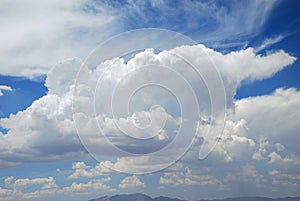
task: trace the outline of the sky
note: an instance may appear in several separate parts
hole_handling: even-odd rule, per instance
[[[153,197],[166,196],[192,200],[247,196],[259,196],[274,197],[299,196],[300,184],[300,151],[299,147],[300,113],[300,46],[300,3],[296,1],[263,0],[259,1],[198,1],[186,0],[164,1],[160,0],[144,1],[100,1],[86,0],[64,1],[53,0],[37,1],[30,0],[20,1],[2,0],[0,6],[0,200],[6,201],[25,200],[65,200],[82,201],[106,195],[129,193],[144,193]]]

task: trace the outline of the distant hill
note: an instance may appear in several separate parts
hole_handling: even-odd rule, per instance
[[[88,200],[91,201],[184,201],[176,198],[175,199],[167,197],[159,196],[161,197],[154,198],[154,199],[149,196],[148,196],[144,194],[138,193],[136,194],[128,194],[118,195],[110,196],[106,196],[99,198]]]
[[[198,200],[201,201],[300,201],[300,197],[292,197],[280,198],[272,199],[274,198],[260,197],[238,197],[234,198],[219,199],[211,200]]]
[[[144,194],[138,193],[136,194],[126,194],[110,196],[106,196],[99,198],[88,200],[91,201],[186,201],[175,198],[164,197],[162,196],[155,198],[151,198],[151,197]],[[201,201],[300,201],[300,197],[293,197],[279,198],[275,199],[263,197],[238,197],[236,198],[217,199],[215,200],[198,200]]]

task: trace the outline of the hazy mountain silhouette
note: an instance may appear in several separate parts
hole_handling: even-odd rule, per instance
[[[293,197],[279,198],[275,198],[259,197],[238,197],[234,198],[227,198],[223,199],[207,200],[198,200],[201,201],[300,201],[300,197]]]
[[[139,193],[135,194],[127,194],[119,195],[109,196],[105,196],[103,197],[90,200],[88,201],[184,201],[176,198],[175,199],[167,197],[159,196],[161,197],[154,198],[154,199],[149,196],[148,196],[144,194]]]
[[[94,199],[88,200],[91,201],[186,201],[180,199],[161,196],[160,197],[152,198],[151,197],[144,194],[138,193],[134,194],[125,194],[110,196],[106,196]],[[265,197],[238,197],[236,198],[217,199],[213,200],[198,200],[201,201],[300,201],[300,197],[294,197],[278,198],[274,199]]]

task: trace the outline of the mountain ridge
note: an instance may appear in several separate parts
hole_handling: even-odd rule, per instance
[[[147,195],[140,193],[135,193],[133,194],[119,194],[111,196],[105,196],[98,198],[87,200],[90,201],[186,201],[188,200],[183,200],[176,198],[172,198],[164,196],[161,196],[153,198]],[[237,197],[220,199],[200,200],[197,201],[300,201],[300,196],[294,197],[273,198],[263,197],[253,196],[255,197]]]

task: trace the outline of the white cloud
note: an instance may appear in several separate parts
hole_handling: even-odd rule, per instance
[[[240,160],[247,157],[247,155],[251,154],[255,149],[256,144],[254,140],[250,138],[237,136],[238,135],[227,135],[225,134],[221,141],[213,151],[214,152],[220,152],[217,154],[220,154],[220,158],[217,158],[221,161],[223,160],[226,162],[231,162],[234,160]]]
[[[122,131],[126,134],[134,138],[141,139],[148,139],[154,137],[160,140],[166,140],[168,137],[165,130],[161,129],[167,124],[172,124],[177,125],[179,121],[175,119],[170,115],[161,107],[157,107],[148,111],[136,112],[129,117],[125,119],[124,118],[116,119],[108,118],[108,117],[104,119],[104,125],[102,129],[104,133],[108,136],[115,134],[113,133],[118,133]]]
[[[163,177],[162,175],[159,180],[160,184],[164,185],[165,186],[171,186],[175,187],[180,186],[209,186],[216,185],[220,187],[224,186],[223,185],[220,181],[214,178],[213,175],[207,175],[197,174],[193,174],[191,169],[187,167],[181,170],[167,172],[163,173]]]
[[[134,175],[133,176],[129,176],[125,178],[120,182],[119,187],[120,188],[124,189],[129,188],[145,187],[145,184],[137,177],[139,176]]]
[[[74,162],[72,165],[72,169],[74,170],[81,169],[86,169],[91,167],[89,166],[88,166],[83,162]]]
[[[196,159],[203,141],[200,134],[192,147],[192,149],[179,161],[190,168],[194,174],[199,175],[203,174],[212,176],[221,182],[220,188],[231,192],[240,191],[247,188],[247,192],[261,192],[270,197],[275,192],[269,193],[272,190],[276,191],[281,196],[283,191],[285,195],[298,195],[299,183],[298,177],[299,173],[298,167],[300,159],[298,141],[298,136],[300,117],[298,109],[300,105],[299,98],[300,92],[293,88],[281,88],[268,95],[259,96],[246,98],[234,101],[234,107],[230,110],[228,110],[224,134],[218,138],[219,142],[208,157],[200,161]],[[170,185],[180,179],[171,179],[171,176],[161,178],[162,182]],[[167,174],[181,175],[181,178],[185,178],[184,173],[177,170],[177,174],[171,173]],[[204,143],[208,143],[216,139],[210,139]],[[205,123],[198,125],[205,128]],[[280,171],[281,176],[273,176],[279,173]],[[265,173],[270,170],[270,175]],[[272,172],[275,168],[277,170]]]
[[[0,85],[0,96],[4,95],[3,94],[2,90],[3,91],[12,91],[12,88],[9,86],[4,85]]]
[[[57,186],[53,177],[48,177],[50,178],[44,178],[26,179],[18,179],[13,183],[14,188],[19,189],[24,189],[30,186],[35,185],[42,185],[42,189],[55,188],[57,188]],[[6,182],[10,182],[8,181],[6,180]]]
[[[10,150],[14,153],[13,158],[22,161],[32,161],[57,160],[65,158],[76,157],[85,155],[85,151],[76,135],[76,129],[75,129],[72,117],[72,89],[66,89],[63,94],[54,93],[55,87],[54,86],[50,93],[33,102],[32,105],[23,111],[19,111],[16,115],[12,115],[8,118],[4,118],[0,120],[0,124],[9,129],[8,135],[1,135],[0,140],[1,148],[1,158],[10,162],[9,156],[4,152]],[[72,68],[78,69],[81,64],[80,60],[69,60],[56,67],[63,70],[63,66],[73,72]],[[53,78],[49,75],[49,79],[58,81]],[[46,84],[51,81],[47,80]],[[11,133],[16,133],[12,135]]]
[[[50,197],[59,196],[72,195],[76,194],[89,195],[101,192],[108,193],[114,192],[117,190],[108,186],[110,185],[104,184],[111,180],[109,177],[97,179],[93,179],[85,183],[78,182],[74,182],[70,184],[70,186],[61,187],[56,184],[56,180],[52,177],[44,178],[36,178],[28,179],[30,178],[17,179],[11,176],[5,179],[5,188],[0,188],[0,199],[5,201],[24,200],[43,200]]]
[[[177,166],[173,172],[166,172],[160,179],[161,184],[174,186],[191,185],[201,185],[206,186],[217,185],[221,188],[223,184],[217,178],[218,172],[211,167],[220,164],[232,168],[228,173],[237,173],[238,164],[243,164],[239,178],[228,174],[227,182],[243,180],[260,188],[266,184],[266,179],[253,163],[269,163],[268,167],[280,167],[281,163],[298,165],[299,155],[297,146],[299,126],[299,92],[295,89],[279,89],[271,95],[234,100],[234,95],[242,80],[248,79],[253,80],[268,78],[294,62],[295,58],[282,51],[269,53],[265,56],[255,54],[256,49],[250,48],[225,55],[200,45],[184,46],[156,54],[150,49],[137,55],[127,63],[116,57],[110,73],[106,74],[107,85],[116,82],[141,65],[148,63],[173,66],[189,79],[191,85],[196,86],[198,80],[193,80],[192,71],[180,70],[181,62],[167,53],[174,53],[185,57],[197,67],[212,66],[203,56],[208,54],[214,63],[224,81],[227,98],[227,105],[230,109],[223,137],[215,150],[203,164],[204,168],[208,167],[209,175],[196,174],[195,167],[186,168],[182,173]],[[21,3],[5,1],[1,2],[3,27],[0,36],[3,46],[2,52],[1,74],[32,76],[45,73],[58,60],[73,56],[84,57],[94,45],[122,27],[111,27],[112,24],[130,27],[130,18],[124,19],[124,13],[133,15],[145,23],[150,23],[145,11],[146,4],[129,2],[124,7],[105,10],[111,6],[104,4],[97,5],[89,1],[59,2],[55,1],[33,2],[29,0]],[[74,89],[74,81],[81,63],[80,59],[71,59],[54,67],[47,75],[46,85],[49,91],[47,95],[37,100],[27,109],[0,121],[0,125],[9,129],[7,135],[0,134],[0,166],[16,165],[22,162],[58,160],[85,157],[86,153],[77,136],[71,108]],[[240,36],[244,37],[258,33],[276,2],[272,1],[257,2],[253,1],[246,2],[247,6],[232,3],[228,12],[215,6],[200,2],[182,1],[183,13],[197,15],[188,23],[181,23],[185,26],[192,26],[200,18],[215,21],[216,27],[212,27],[214,31],[204,35],[198,34],[208,44],[217,45],[211,41],[223,41]],[[106,192],[113,192],[117,190],[104,183],[110,182],[110,178],[93,179],[85,183],[74,182],[58,191],[53,178],[17,179],[10,177],[5,180],[7,190],[0,187],[0,199],[7,200],[13,194],[27,199],[38,198],[55,193],[69,193],[88,194],[100,189]],[[135,130],[130,124],[137,116],[143,125],[148,123],[147,118],[153,114],[157,116],[168,116],[169,124],[176,125],[180,118],[164,107],[164,112],[147,110],[141,107],[146,104],[151,105],[153,97],[149,97],[146,102],[136,102],[135,115],[129,115],[125,118],[115,118],[99,115],[98,119],[103,120],[103,129],[114,136],[115,142],[121,147],[129,148],[138,145],[127,139],[125,141],[121,132],[117,132],[115,122],[120,124],[136,137],[140,136],[146,138],[153,135],[154,130],[144,133]],[[83,162],[77,162],[72,165],[73,173],[68,177],[72,179],[93,178],[112,172],[109,168],[125,171],[142,171],[165,161],[165,156],[153,158],[147,156],[125,157],[117,155],[116,162],[102,161],[95,167],[88,166]],[[90,117],[95,109],[87,106],[83,109],[87,116],[80,114],[80,122],[86,134],[93,135],[100,132],[96,120]],[[86,69],[85,87],[93,89],[97,82],[102,69],[101,64],[94,69]],[[130,176],[121,181],[119,188],[146,186],[137,176]],[[280,173],[281,177],[272,183],[280,182],[295,186],[295,174]],[[204,110],[203,121],[210,122],[206,117],[209,112],[209,105],[205,94],[197,93],[202,101],[200,107]],[[111,107],[102,96],[105,92],[99,95],[98,113],[105,112]],[[157,143],[169,140],[170,128],[162,131],[160,138],[147,145],[151,148]],[[149,3],[156,9],[171,11],[166,2],[153,2]],[[107,147],[101,136],[97,141],[103,150],[103,154],[114,155]],[[162,73],[157,78],[163,79],[175,86],[181,85],[166,74]],[[265,40],[259,50],[283,39],[279,37]],[[39,185],[42,189],[32,192],[20,192],[20,190],[32,185]],[[83,105],[92,100],[93,93],[82,94]],[[98,12],[83,11],[83,5],[92,3],[92,7]],[[157,92],[155,96],[168,103],[169,98]],[[204,77],[211,77],[204,67],[201,72]],[[159,21],[166,22],[170,20],[165,16],[161,16]],[[188,160],[189,166],[193,166],[192,160],[197,160],[197,156]],[[204,85],[196,88],[201,93]],[[170,23],[173,30],[179,28]],[[279,176],[279,171],[270,174]],[[195,8],[204,12],[193,12]],[[111,91],[113,87],[107,87],[106,91]],[[31,8],[34,12],[24,13]],[[127,12],[134,8],[136,12]],[[84,89],[83,92],[95,92]],[[206,15],[213,12],[215,16]],[[244,14],[249,20],[245,22]],[[146,75],[140,74],[143,80]],[[204,123],[202,129],[207,130]],[[19,191],[15,192],[11,188],[15,188]],[[163,12],[169,14],[175,12]]]
[[[112,170],[114,170],[118,172],[130,173],[134,174],[145,173],[149,173],[162,168],[166,167],[171,164],[168,163],[168,160],[165,155],[161,156],[153,157],[145,155],[140,156],[136,155],[138,156],[126,157],[118,157],[115,162],[109,161],[109,160],[101,162],[101,165]]]
[[[92,178],[96,177],[110,173],[112,173],[112,170],[109,169],[102,164],[105,162],[100,162],[98,165],[93,168],[89,166],[86,166],[84,162],[76,162],[72,164],[72,169],[75,171],[67,178],[74,179],[88,178]]]
[[[253,182],[258,187],[263,187],[266,180],[262,174],[258,173],[258,172],[254,166],[249,164],[246,164],[243,168],[243,169],[240,176],[244,179],[241,179],[246,182]]]
[[[244,1],[243,3],[239,2],[227,2],[226,7],[214,1],[205,2],[199,1],[183,0],[185,1],[176,2],[176,8],[172,3],[167,1],[151,1],[147,2],[139,1],[126,1],[126,3],[116,3],[113,7],[118,9],[112,9],[113,14],[117,16],[120,20],[128,26],[137,28],[150,27],[161,27],[181,32],[182,30],[193,37],[199,42],[211,45],[217,46],[221,44],[225,44],[231,46],[243,46],[241,39],[250,38],[260,33],[260,31],[272,10],[276,5],[277,1]],[[158,19],[156,13],[161,13]],[[123,15],[126,11],[127,15]],[[243,21],[247,18],[247,22]]]
[[[90,182],[84,183],[80,183],[74,182],[69,186],[61,189],[62,193],[73,194],[90,194],[100,191],[98,190],[105,192],[114,192],[117,190],[109,186],[104,183],[111,181],[110,177],[105,177],[107,178],[95,179],[88,181]]]
[[[256,55],[251,48],[223,55],[202,45],[193,46],[183,46],[156,54],[150,49],[138,54],[126,63],[122,59],[116,58],[101,64],[94,69],[83,68],[83,72],[77,81],[81,79],[83,85],[77,88],[77,104],[72,112],[72,101],[76,74],[82,64],[80,59],[71,59],[61,63],[48,73],[45,85],[49,88],[48,94],[37,100],[27,109],[9,117],[0,120],[0,125],[8,130],[8,134],[0,136],[0,142],[1,146],[0,159],[9,162],[40,161],[50,161],[64,159],[84,157],[86,153],[78,138],[73,120],[73,112],[78,121],[76,122],[78,131],[94,138],[93,142],[101,154],[118,157],[116,164],[106,162],[107,167],[118,167],[120,171],[134,170],[134,166],[142,171],[147,162],[153,161],[150,156],[130,157],[123,159],[133,159],[124,161],[118,153],[111,150],[111,144],[104,138],[99,136],[99,128],[96,120],[100,121],[100,127],[115,144],[127,151],[135,153],[152,151],[162,147],[172,139],[176,133],[176,128],[182,117],[175,113],[171,114],[178,106],[176,101],[172,101],[172,96],[158,90],[153,93],[138,94],[137,99],[133,103],[133,111],[136,112],[135,118],[145,119],[148,114],[153,116],[154,124],[159,125],[164,118],[160,119],[155,117],[166,117],[166,127],[160,130],[160,137],[154,138],[149,142],[142,144],[135,142],[121,132],[116,132],[115,122],[122,123],[130,122],[135,115],[111,117],[110,103],[107,99],[120,79],[125,77],[131,72],[137,73],[139,79],[134,79],[135,83],[122,83],[129,88],[121,91],[125,93],[135,84],[153,79],[143,69],[138,71],[143,65],[152,64],[171,67],[187,79],[195,90],[199,100],[199,106],[204,117],[210,113],[210,100],[203,91],[207,91],[205,84],[200,82],[194,71],[175,55],[179,55],[191,62],[196,69],[200,71],[203,77],[216,77],[209,69],[214,67],[210,59],[215,63],[215,67],[219,70],[225,86],[228,106],[234,106],[233,97],[238,86],[243,79],[262,79],[270,76],[295,61],[295,58],[282,51],[264,56]],[[233,141],[227,140],[227,145],[232,148],[232,154],[228,156],[228,160],[236,154],[235,142],[253,147],[252,138],[245,136],[235,136],[237,132],[246,132],[245,121],[249,128],[260,128],[261,125],[254,125],[255,121],[250,119],[257,116],[257,112],[265,110],[272,106],[271,102],[276,99],[280,102],[286,99],[291,101],[277,109],[278,114],[296,110],[287,107],[297,107],[297,93],[294,89],[286,90],[280,89],[272,96],[259,97],[236,101],[236,112],[232,118]],[[156,74],[154,79],[161,80],[176,91],[178,96],[182,96],[184,101],[188,102],[189,96],[185,97],[187,90],[181,81],[175,75],[170,75],[170,71],[166,70]],[[114,62],[103,79],[103,86],[96,94],[96,109],[94,105],[94,96],[93,92],[104,67],[110,62]],[[161,155],[154,159],[164,165],[170,157],[175,157],[174,153],[182,153],[178,146],[171,150],[173,154]],[[155,105],[158,97],[163,109],[156,108],[149,113],[149,106]],[[124,93],[114,103],[121,108],[124,102]],[[134,132],[129,125],[124,124],[128,131],[138,136],[143,132]],[[294,122],[287,122],[289,126],[284,126],[285,129],[291,129],[298,125]],[[252,109],[248,112],[250,106],[267,105],[262,109]],[[142,137],[153,136],[153,131],[149,130]],[[216,84],[216,80],[208,79],[212,87]],[[94,118],[94,108],[97,114],[97,119]],[[260,120],[256,122],[263,122],[270,117],[264,117],[264,121]],[[265,99],[269,99],[268,104],[264,104]],[[82,111],[77,110],[76,106],[81,107]],[[272,114],[267,110],[264,114]],[[260,102],[251,104],[255,100]],[[140,163],[137,159],[144,159]],[[273,144],[282,141],[276,140]],[[188,125],[194,130],[193,125]],[[277,133],[281,130],[276,128]],[[158,165],[152,162],[153,166]],[[275,100],[274,104],[279,104]],[[192,113],[194,108],[190,109]],[[132,164],[127,163],[129,160]],[[212,134],[212,138],[216,137]],[[126,163],[128,167],[122,163]]]
[[[236,107],[234,114],[230,118],[237,120],[243,118],[247,123],[248,131],[252,138],[259,140],[260,139],[265,138],[275,146],[276,151],[285,150],[285,151],[298,154],[298,146],[299,136],[298,134],[300,118],[300,113],[298,109],[300,106],[300,92],[294,88],[283,89],[285,88],[276,89],[273,94],[242,99],[235,102]]]
[[[270,159],[269,163],[285,164],[298,165],[300,164],[300,159],[298,155],[298,157],[293,155],[293,156],[282,158],[278,153],[274,152],[273,152],[268,155],[268,156]]]
[[[185,59],[193,64],[204,78],[207,85],[211,85],[215,84],[216,80],[211,81],[205,78],[211,76],[216,76],[209,73],[217,73],[217,72],[209,70],[209,68],[215,68],[219,71],[224,83],[225,87],[227,101],[227,105],[231,107],[237,88],[239,87],[242,80],[248,80],[252,81],[265,79],[270,77],[287,66],[294,63],[297,58],[289,55],[282,50],[271,53],[265,56],[260,55],[256,55],[253,48],[248,48],[244,50],[236,51],[226,54],[222,54],[218,52],[201,45],[178,47],[170,51],[170,52],[184,57]],[[205,100],[202,96],[201,99]]]
[[[277,1],[263,1],[229,2],[228,7],[212,2],[196,2],[188,0],[180,2],[176,9],[168,2],[157,3],[156,1],[144,2],[138,2],[128,1],[124,3],[96,2],[88,0],[80,0],[64,2],[56,0],[50,0],[39,2],[28,0],[22,2],[5,0],[0,3],[1,21],[0,42],[2,46],[0,53],[1,67],[1,74],[34,77],[32,76],[44,74],[58,61],[73,57],[79,57],[84,59],[95,46],[113,35],[132,29],[150,27],[161,27],[181,32],[183,30],[198,41],[213,46],[225,43],[230,46],[241,46],[240,41],[258,34],[275,5]],[[149,7],[162,14],[158,18],[154,13],[150,12]],[[178,17],[184,16],[178,24]],[[211,30],[204,33],[203,30]]]
[[[300,118],[300,114],[296,108],[300,108],[300,92],[293,88],[285,89],[281,88],[269,95],[245,98],[234,102],[235,107],[228,113],[223,135],[219,137],[219,142],[208,159],[208,161],[212,160],[214,163],[218,162],[240,162],[244,163],[248,161],[256,160],[258,162],[267,164],[268,162],[274,166],[279,167],[285,167],[285,169],[292,169],[298,164],[300,158],[298,144],[298,134]],[[200,125],[200,129],[204,130],[206,125]],[[209,140],[204,143],[211,143]],[[216,140],[212,137],[211,141]]]
[[[300,180],[300,175],[298,174],[290,174],[280,173],[282,172],[275,170],[271,170],[273,171],[269,171],[269,175],[271,175],[272,176],[274,180],[283,180],[288,179],[294,181]],[[280,183],[279,181],[278,183]]]
[[[282,190],[287,191],[287,189],[292,190],[297,193],[299,189],[300,185],[300,176],[297,172],[297,174],[287,173],[283,173],[279,171],[275,170],[269,171],[269,173],[271,178],[272,188],[273,191],[278,192],[276,191],[280,192]]]
[[[114,20],[114,16],[106,13],[104,9],[98,10],[95,14],[90,10],[84,10],[85,6],[92,3],[88,0],[79,0],[67,2],[53,1],[46,1],[38,2],[30,0],[20,2],[16,1],[1,1],[1,23],[0,42],[2,46],[0,53],[1,57],[1,74],[23,76],[30,76],[44,74],[58,61],[74,56],[85,57],[90,50],[95,46],[94,41],[99,42],[108,37],[111,33],[111,28],[110,23]]]
[[[267,48],[274,44],[275,44],[283,40],[286,36],[281,34],[272,38],[266,38],[259,47],[255,48],[255,51],[258,52]]]
[[[0,88],[1,90],[12,91],[12,88],[9,86],[4,85],[0,85]]]
[[[40,199],[46,198],[50,196],[52,196],[59,192],[59,188],[54,178],[53,177],[43,178],[39,178],[27,179],[29,178],[21,179],[16,179],[12,176],[5,179],[5,189],[0,189],[0,196],[1,200],[7,200],[9,201],[21,199],[27,200]],[[35,190],[30,190],[33,189]]]
[[[249,187],[249,192],[251,192],[250,187],[251,189],[255,186],[254,190],[255,189],[260,189],[265,188],[266,185],[268,181],[266,177],[257,170],[255,166],[249,163],[245,163],[247,164],[240,165],[237,167],[239,168],[232,171],[227,171],[227,176],[223,177],[223,181],[226,189],[230,189],[230,187],[234,186],[235,188],[239,188],[238,185],[245,186],[243,185],[248,185]]]
[[[4,189],[0,187],[0,196],[1,200],[6,201],[11,201],[14,199],[12,198],[11,197],[11,196],[13,192],[12,190],[8,189]]]
[[[267,149],[272,145],[266,140],[260,140],[258,144],[258,148],[255,152],[254,154],[253,152],[252,158],[256,160],[261,160],[266,159],[265,157],[268,152]],[[274,146],[276,147],[277,146],[277,142]]]

